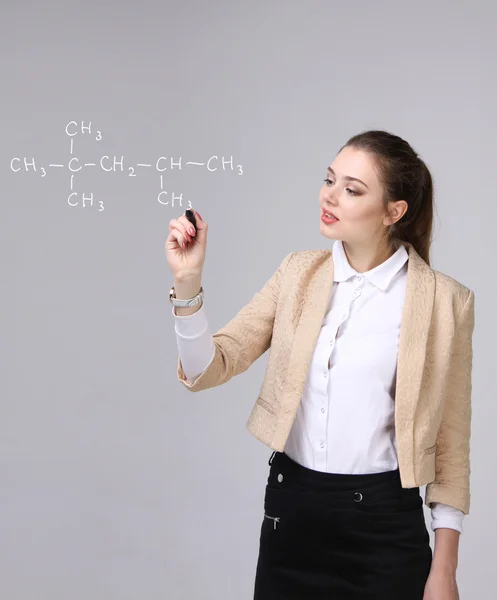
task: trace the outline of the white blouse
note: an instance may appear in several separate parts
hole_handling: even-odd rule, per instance
[[[358,474],[382,472],[398,468],[394,413],[397,352],[407,278],[408,253],[402,243],[390,258],[368,272],[358,273],[349,265],[341,240],[333,244],[334,280],[329,303],[314,350],[300,404],[284,452],[296,462],[308,468],[324,472]],[[189,316],[177,316],[172,306],[178,350],[185,375],[191,383],[203,372],[214,358],[215,348],[204,305],[198,311]],[[431,528],[445,527],[455,529],[462,534],[464,513],[455,507],[440,503],[433,503]]]

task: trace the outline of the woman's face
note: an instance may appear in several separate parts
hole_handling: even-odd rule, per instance
[[[335,158],[325,175],[326,179],[321,187],[319,195],[320,213],[320,232],[327,237],[334,240],[342,240],[352,244],[364,245],[376,238],[380,239],[385,233],[385,227],[398,220],[406,210],[407,204],[403,201],[396,203],[391,203],[391,217],[384,207],[382,197],[383,191],[373,166],[372,160],[365,152],[346,146]],[[332,212],[339,220],[327,225],[322,221],[323,212]]]

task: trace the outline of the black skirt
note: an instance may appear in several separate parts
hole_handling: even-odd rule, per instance
[[[399,470],[368,474],[338,474],[315,471],[297,463],[284,453],[274,452],[269,461],[270,467],[265,496],[253,600],[373,600],[422,600],[432,561],[432,553],[424,516],[423,503],[419,488],[402,488]]]

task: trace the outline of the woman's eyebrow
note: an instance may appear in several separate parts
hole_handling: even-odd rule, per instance
[[[342,178],[348,181],[356,181],[360,183],[366,187],[368,189],[369,189],[367,185],[361,180],[360,179],[349,176],[345,176]],[[328,167],[328,172],[329,172],[334,176],[336,176],[335,173],[331,167]]]

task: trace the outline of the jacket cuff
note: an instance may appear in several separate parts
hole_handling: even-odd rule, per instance
[[[470,502],[470,491],[468,490],[451,485],[441,483],[431,482],[426,485],[425,499],[425,503],[428,507],[433,508],[429,505],[433,502],[437,502],[449,505],[459,509],[466,515],[469,514]]]

